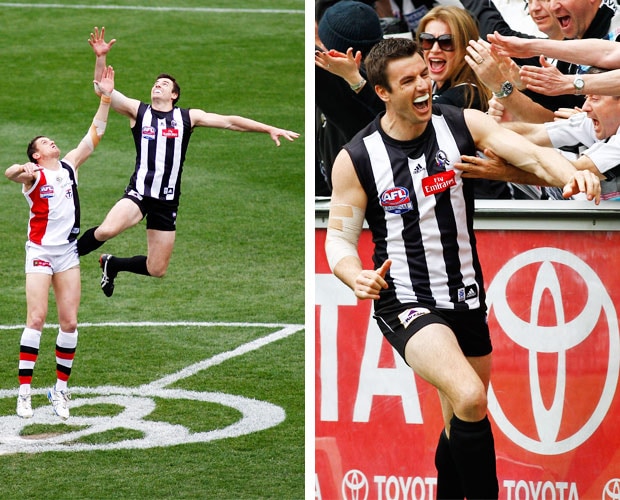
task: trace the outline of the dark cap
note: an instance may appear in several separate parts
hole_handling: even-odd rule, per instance
[[[348,0],[342,0],[327,9],[321,18],[318,28],[319,38],[328,50],[334,49],[344,53],[350,46],[356,51],[360,51],[365,55],[377,43],[383,38],[381,23],[375,10],[367,4],[358,1]]]

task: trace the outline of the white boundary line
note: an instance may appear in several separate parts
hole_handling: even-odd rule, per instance
[[[77,328],[108,327],[134,327],[169,326],[185,326],[208,327],[218,326],[231,327],[253,327],[276,328],[294,328],[303,329],[304,325],[277,323],[258,323],[236,322],[196,322],[190,321],[160,322],[145,321],[143,322],[121,322],[79,323]],[[0,330],[7,330],[22,329],[26,326],[23,324],[19,325],[0,325]],[[46,323],[44,328],[58,328],[59,324],[50,323]]]
[[[15,453],[38,453],[50,451],[67,451],[71,452],[122,449],[141,449],[211,441],[221,439],[241,436],[277,426],[287,418],[284,409],[274,404],[231,394],[170,389],[167,386],[228,360],[255,350],[303,330],[305,325],[287,325],[252,323],[210,323],[181,321],[177,322],[100,323],[89,326],[129,325],[134,326],[228,326],[281,328],[277,331],[193,364],[159,379],[138,387],[101,386],[97,387],[73,387],[71,392],[85,396],[74,400],[72,406],[107,404],[119,405],[124,409],[114,417],[89,417],[71,416],[71,425],[78,426],[77,430],[49,437],[21,437],[21,429],[32,424],[57,424],[59,419],[48,409],[37,408],[33,418],[24,420],[14,415],[0,416],[0,456]],[[143,419],[155,409],[156,405],[152,398],[181,399],[214,403],[232,407],[241,413],[241,418],[228,426],[205,432],[192,432],[183,426]],[[80,438],[117,428],[125,428],[137,430],[143,434],[142,438],[110,443],[93,444],[79,443]],[[0,398],[15,397],[16,390],[0,390]],[[46,389],[37,389],[32,394],[44,394]]]
[[[264,14],[304,14],[305,10],[283,9],[254,9],[232,8],[189,7],[168,7],[146,6],[116,6],[94,5],[43,4],[4,3],[0,3],[0,7],[35,8],[85,9],[108,10],[131,10],[164,12],[169,11],[194,12],[219,13],[241,13]]]

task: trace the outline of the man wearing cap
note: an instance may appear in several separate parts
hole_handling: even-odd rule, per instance
[[[377,113],[384,109],[383,103],[377,98],[373,90],[365,86],[363,65],[359,69],[361,76],[358,81],[350,83],[318,65],[315,72],[317,158],[320,162],[328,185],[332,163],[341,146],[353,137],[361,128],[374,119]],[[326,9],[318,21],[317,30],[317,51],[325,51],[334,50],[345,54],[350,47],[356,54],[359,50],[362,60],[372,47],[383,38],[383,33],[378,15],[372,7],[363,2],[348,0],[342,0]]]

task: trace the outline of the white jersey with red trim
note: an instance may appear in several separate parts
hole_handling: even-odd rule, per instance
[[[80,208],[77,192],[77,179],[74,166],[64,160],[59,162],[59,168],[55,170],[44,168],[39,171],[38,178],[29,190],[23,192],[28,202],[30,209],[30,215],[28,227],[28,240],[39,245],[62,245],[75,240],[79,233]]]

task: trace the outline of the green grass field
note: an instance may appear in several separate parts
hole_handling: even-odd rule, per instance
[[[0,498],[195,498],[228,499],[259,498],[295,499],[304,497],[304,56],[303,0],[200,0],[114,1],[115,8],[68,8],[77,5],[103,6],[91,0],[66,0],[19,7],[1,3],[3,82],[0,94],[1,168],[26,161],[25,146],[34,135],[49,135],[64,153],[76,146],[88,129],[99,102],[92,90],[94,56],[87,42],[93,26],[106,26],[106,38],[118,39],[107,59],[115,68],[117,90],[148,102],[153,79],[163,71],[175,76],[183,89],[179,105],[224,114],[236,114],[300,132],[300,139],[277,148],[267,135],[196,128],[186,158],[176,243],[168,273],[162,280],[125,274],[118,277],[114,296],[106,299],[99,287],[98,253],[83,257],[79,344],[70,385],[73,390],[72,416],[65,424],[53,417],[43,391],[55,381],[53,352],[57,319],[53,295],[33,382],[35,419],[23,422],[14,415],[18,345],[26,314],[23,265],[28,209],[18,185],[3,178],[0,184],[0,285]],[[134,150],[127,119],[111,112],[105,137],[79,174],[83,230],[99,223],[121,194],[133,170]],[[105,244],[102,251],[124,256],[146,253],[145,227],[141,224]]]

